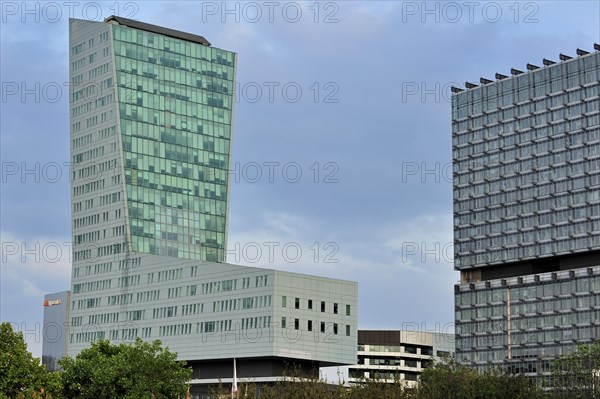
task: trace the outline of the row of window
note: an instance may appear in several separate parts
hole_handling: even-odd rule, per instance
[[[110,272],[112,269],[112,262],[105,262],[96,264],[78,267],[73,267],[73,277],[75,278],[80,276],[80,270],[84,270],[84,276],[94,274],[98,274]]]
[[[568,212],[574,212],[574,210],[568,211],[564,208],[577,208],[584,205],[593,204],[600,201],[600,193],[594,189],[590,189],[589,191],[576,193],[557,193],[554,196],[528,200],[526,199],[520,199],[520,203],[517,205],[515,197],[523,197],[525,193],[516,196],[510,193],[506,193],[503,195],[489,197],[489,204],[490,209],[485,209],[468,213],[459,213],[455,215],[454,225],[458,229],[472,225],[483,223],[488,223],[504,219],[515,218],[530,213],[546,211],[552,211],[556,213],[561,208]],[[519,222],[517,218],[516,224],[516,228],[529,227],[525,222]],[[580,213],[571,215],[573,217],[581,218]],[[500,208],[499,205],[505,205]]]
[[[545,113],[552,115],[552,119],[555,120],[576,115],[582,112],[593,112],[598,109],[597,101],[599,93],[599,85],[590,85],[590,86],[556,94],[549,97],[543,97],[535,100],[527,99],[530,100],[519,104],[512,104],[506,107],[493,109],[484,114],[476,115],[471,114],[467,118],[460,120],[453,120],[453,134],[455,138],[453,144],[458,145],[485,139],[489,139],[491,135],[481,131],[481,127],[494,126],[497,124],[519,118],[523,118],[535,114]],[[574,112],[574,105],[580,105],[579,113]],[[565,109],[569,111],[562,114],[555,112],[560,109]]]
[[[272,302],[272,295],[262,295],[260,296],[243,298],[223,300],[219,301],[214,301],[212,309],[213,312],[222,312],[233,311],[241,309],[250,309],[257,308],[270,307]]]
[[[319,333],[329,333],[337,336],[339,332],[338,323],[314,322],[311,320],[306,320],[306,331],[311,332],[316,331],[316,327],[319,326]],[[293,325],[288,325],[287,320],[289,319],[286,317],[281,317],[281,328],[286,329],[290,329],[293,327],[294,330],[302,330],[301,324],[301,320],[297,318],[293,318]],[[345,325],[345,335],[349,337],[351,333],[351,329],[350,325]]]
[[[598,125],[598,105],[597,100],[575,105],[571,107],[558,107],[550,112],[531,115],[518,119],[508,119],[497,124],[491,124],[477,125],[453,139],[453,147],[455,156],[462,157],[481,155],[481,151],[491,151],[507,146],[528,144],[535,140],[546,140],[551,136],[565,134],[571,134],[581,129],[590,130]],[[469,124],[474,124],[475,119],[485,119],[485,116],[470,120]]]
[[[494,110],[482,115],[472,115],[467,119],[459,121],[454,120],[452,132],[454,137],[451,144],[458,146],[476,142],[480,140],[492,140],[499,134],[512,132],[516,129],[507,130],[503,127],[512,122],[518,122],[517,129],[538,126],[548,123],[558,122],[567,119],[573,119],[584,114],[592,114],[599,110],[598,95],[598,85],[534,101],[530,101],[517,106]]]
[[[75,169],[73,172],[73,180],[77,179],[88,178],[92,177],[98,174],[101,174],[108,171],[117,169],[117,159],[109,160],[97,163],[87,163],[83,165],[80,169]]]
[[[109,221],[110,219],[108,211],[104,212],[79,218],[73,219],[73,229],[76,229],[93,225]],[[79,234],[74,236],[73,243],[76,244],[80,244],[88,242],[95,242],[101,239],[106,239],[106,229]],[[112,227],[112,237],[120,236],[125,234],[125,225]],[[119,219],[121,215],[120,209],[115,210],[115,219]]]
[[[403,381],[417,381],[419,373],[413,372],[391,370],[369,369],[365,369],[349,368],[349,377],[360,380],[365,379],[371,379],[380,381],[384,380]]]
[[[115,37],[114,48],[116,57],[126,57],[132,61],[143,62],[148,62],[157,66],[157,69],[172,69],[182,73],[191,72],[210,77],[218,77],[224,79],[233,79],[233,57],[231,53],[219,49],[220,54],[211,54],[214,48],[188,42],[172,43],[161,46],[156,43],[146,45],[142,45],[126,41],[122,41]],[[186,47],[192,45],[188,54],[183,54],[173,50],[173,46],[182,46]],[[156,36],[156,42],[163,40],[170,40],[171,38],[160,36]],[[191,54],[196,50],[196,54]]]
[[[560,193],[565,191],[582,189],[598,183],[598,176],[594,179],[590,178],[585,179],[585,174],[597,174],[600,169],[600,159],[589,160],[583,153],[593,152],[595,158],[600,154],[600,150],[589,147],[581,148],[581,155],[574,152],[575,151],[553,154],[554,159],[566,154],[571,154],[573,162],[570,164],[546,169],[528,173],[519,174],[511,173],[511,177],[497,178],[492,181],[487,181],[476,184],[470,184],[462,188],[454,187],[455,193],[455,197],[457,201],[466,200],[473,196],[488,195],[499,193],[503,190],[509,190],[533,185],[549,187],[551,192]],[[567,161],[561,160],[562,163]],[[491,205],[488,201],[487,205]]]
[[[74,55],[79,54],[86,50],[88,50],[94,47],[95,40],[94,36],[86,41],[84,41],[75,45],[71,47],[71,55]],[[105,33],[100,34],[98,38],[99,38],[99,43],[104,43],[102,42],[108,41],[109,37],[108,36],[108,32],[103,32]]]
[[[508,147],[507,152],[501,151],[491,151],[487,148],[485,143],[476,144],[472,147],[474,152],[466,159],[467,154],[459,154],[455,151],[452,171],[460,176],[466,173],[474,172],[479,169],[486,168],[493,168],[503,165],[508,165],[497,172],[479,176],[478,180],[488,177],[493,178],[500,174],[509,174],[517,172],[546,167],[550,165],[577,160],[571,153],[565,153],[560,150],[573,150],[576,155],[583,155],[584,146],[587,146],[587,151],[594,151],[592,144],[600,140],[600,131],[598,127],[600,123],[600,113],[587,118],[588,124],[587,130],[568,130],[569,126],[559,124],[552,126],[552,131],[548,128],[544,128],[532,130],[542,136],[543,133],[550,134],[556,133],[557,137],[544,136],[536,140],[517,147],[513,145]],[[557,158],[547,153],[551,150],[557,154]],[[595,156],[595,152],[587,152],[588,156]],[[564,127],[564,130],[557,130]],[[466,181],[461,181],[462,185]]]
[[[87,183],[77,186],[73,187],[73,197],[77,196],[90,193],[96,191],[103,189],[104,189],[105,185],[105,181],[106,180],[103,179],[99,180]]]
[[[532,259],[557,255],[564,255],[576,252],[581,252],[598,247],[599,236],[597,232],[592,235],[570,238],[565,238],[554,241],[539,243],[533,245],[523,246],[516,246],[509,248],[500,249],[469,255],[455,255],[454,260],[455,266],[460,267],[493,264],[497,264],[501,262],[510,261],[521,259]],[[593,221],[590,226],[594,226]]]
[[[373,345],[375,344],[368,345],[358,344],[358,352],[364,352],[397,353],[402,353],[419,354],[429,356],[433,356],[433,346],[423,345],[404,344],[400,345]]]
[[[73,155],[72,158],[72,162],[75,164],[91,160],[92,159],[102,156],[105,154],[105,150],[104,146],[100,146],[95,148],[78,153]]]
[[[519,245],[523,248],[522,257],[531,257],[540,254],[590,248],[594,246],[594,240],[592,236],[586,237],[587,234],[592,233],[597,227],[595,221],[583,222],[578,222],[574,220],[569,220],[570,224],[566,220],[564,225],[547,227],[536,230],[531,226],[531,230],[518,232],[514,233],[510,232],[490,238],[476,238],[472,236],[470,241],[465,242],[457,241],[455,244],[455,254],[462,257],[471,253],[475,254],[485,251],[489,254],[488,258],[488,262],[497,261],[503,259],[492,254],[501,254],[502,249],[506,247]],[[531,218],[541,224],[543,224],[541,217]],[[556,245],[547,245],[550,241],[555,241]]]
[[[600,119],[600,113],[573,122],[582,121],[582,127],[567,126],[565,122],[543,128],[538,128],[516,133],[493,140],[473,144],[468,147],[458,147],[453,150],[454,156],[457,162],[453,167],[454,172],[461,174],[477,168],[495,166],[502,162],[507,162],[518,157],[525,158],[531,156],[539,158],[549,152],[557,152],[563,149],[567,149],[581,145],[589,144],[598,140],[598,127]],[[516,137],[521,137],[523,143],[515,144]],[[538,166],[533,162],[537,162],[535,158],[528,161],[534,166]],[[566,127],[577,127],[577,129],[567,130]],[[531,140],[525,140],[524,135]],[[468,156],[470,159],[460,159]]]
[[[538,98],[542,101],[548,101],[552,104],[551,97],[545,97],[553,93],[557,93],[552,97],[562,97],[567,89],[577,89],[582,86],[594,84],[599,80],[597,54],[593,53],[585,57],[579,57],[568,62],[562,62],[517,76],[502,80],[471,90],[460,93],[453,97],[452,108],[453,108],[452,119],[461,119],[471,115],[492,112],[500,107],[512,106],[518,103]],[[571,98],[567,96],[562,102],[566,103],[585,96],[580,93],[578,97]]]
[[[105,279],[103,280],[99,280],[90,282],[75,284],[73,286],[73,294],[102,290],[109,289],[111,288],[111,279]]]
[[[74,72],[88,65],[91,65],[100,60],[98,57],[98,53],[97,51],[81,57],[76,59],[71,62],[71,72]],[[99,75],[106,72],[99,71],[95,68],[90,70],[88,75],[90,79]],[[108,57],[109,53],[109,47],[102,48],[102,58]],[[84,48],[79,47],[84,43],[82,43],[72,48],[80,48],[81,50],[77,52],[71,52],[71,56],[76,55],[82,52]]]
[[[126,183],[135,187],[145,187],[153,190],[145,191],[139,190],[131,193],[130,201],[141,201],[145,198],[138,196],[147,192],[159,192],[168,191],[179,194],[186,199],[202,197],[209,199],[214,199],[226,201],[227,193],[227,186],[213,183],[199,181],[195,179],[189,179],[162,174],[144,171],[126,169]]]
[[[193,323],[182,323],[158,326],[158,337],[197,334],[204,334],[225,331],[241,331],[253,329],[259,329],[275,327],[271,322],[271,316],[257,316],[259,317],[243,318],[240,322],[229,320],[210,321]],[[87,342],[105,338],[105,332],[98,329],[97,323],[89,323],[91,324],[83,327],[84,332],[71,334],[71,343],[76,342]],[[118,330],[110,330],[110,340],[134,340],[138,333],[138,328],[125,328]],[[320,332],[329,334],[338,335],[338,325],[334,323],[329,323],[321,322]],[[93,318],[94,321],[111,320],[106,322],[115,323],[111,328],[116,326],[118,319],[118,313],[104,314]],[[135,321],[143,318],[143,311],[133,311],[128,313],[127,317],[128,321]],[[152,327],[144,327],[142,330],[142,338],[146,338],[152,336]],[[351,331],[351,326],[345,325],[345,335],[350,337]],[[282,324],[282,328],[292,328]],[[299,339],[300,335],[296,335],[294,339]],[[82,324],[71,324],[78,327]],[[299,326],[299,320],[295,323]],[[298,326],[295,330],[301,330]],[[313,331],[312,327],[307,331]]]
[[[419,368],[425,368],[432,363],[430,360],[409,358],[393,357],[365,357],[359,356],[358,363],[360,365],[394,366],[404,367]]]
[[[136,96],[131,100],[133,91],[130,87],[119,84],[119,99],[125,99],[120,102],[120,115],[122,119],[158,124],[165,127],[170,127],[202,133],[198,128],[199,124],[191,124],[194,118],[230,125],[232,121],[232,110],[224,108],[222,104],[226,100],[231,101],[228,95],[214,94],[209,95],[207,91],[185,86],[180,89],[191,96],[178,95],[178,98],[164,99],[148,93],[138,98],[136,89]],[[168,92],[169,83],[163,81],[156,83],[148,79],[147,84],[156,88],[152,91],[159,95],[165,97],[176,97]],[[124,79],[129,82],[136,77],[126,71],[117,70],[120,83]],[[177,124],[176,120],[182,120],[187,122]],[[162,108],[160,104],[165,104]],[[85,98],[82,94],[81,98]]]
[[[98,88],[96,93],[92,93],[88,95],[86,102],[78,106],[73,106],[71,109],[71,115],[74,120],[76,116],[77,117],[83,115],[112,103],[114,102],[113,94],[108,94],[99,98],[97,97],[102,93],[102,89]],[[109,116],[112,117],[113,110],[109,110]],[[108,80],[112,86],[112,78]],[[101,85],[106,83],[102,82]]]
[[[461,307],[482,304],[498,303],[507,301],[507,289],[510,289],[510,298],[511,302],[533,299],[549,298],[555,296],[569,296],[573,294],[579,294],[600,293],[600,276],[596,275],[592,275],[574,278],[568,278],[557,281],[547,281],[529,285],[516,285],[508,287],[488,288],[473,290],[470,289],[457,293],[455,297],[456,306]],[[540,306],[545,306],[546,303],[554,303],[551,298],[551,301],[536,302]]]
[[[185,162],[192,165],[201,163],[205,166],[213,167],[228,170],[228,150],[223,149],[223,153],[218,153],[214,151],[206,151],[201,148],[197,148],[159,141],[125,132],[123,136],[123,144],[125,151],[136,153],[128,156],[127,159],[132,158],[139,159],[137,153],[150,156],[154,158],[163,158],[169,161],[174,161]],[[154,163],[154,167],[160,167],[161,170],[166,169],[163,165]],[[165,173],[170,173],[166,170]]]
[[[600,334],[600,326],[585,326],[581,327],[544,331],[532,333],[521,333],[511,334],[511,338],[519,342],[510,345],[511,356],[518,357],[524,356],[544,358],[555,357],[568,354],[577,347],[574,341],[586,342]],[[469,362],[480,362],[504,360],[508,357],[508,350],[509,346],[503,343],[506,336],[490,336],[457,338],[457,357],[461,360],[465,359]],[[492,349],[493,345],[499,347]]]
[[[589,176],[589,190],[579,192],[561,193],[555,192],[553,197],[549,197],[553,185],[534,186],[509,192],[473,199],[460,201],[455,207],[456,217],[455,226],[457,227],[471,223],[481,223],[496,219],[516,217],[526,213],[543,210],[553,210],[568,207],[574,208],[579,206],[596,203],[599,199],[597,189],[593,186],[600,186],[600,174]],[[466,210],[471,212],[465,215]]]
[[[208,46],[153,33],[116,25],[113,25],[113,32],[115,41],[122,41],[125,43],[134,43],[134,45],[147,47],[148,49],[163,50],[167,51],[175,56],[182,55],[205,60],[222,65],[233,65],[234,53]]]
[[[296,296],[294,299],[294,309],[302,309],[313,310],[313,299],[306,299],[305,303],[305,307],[301,307],[301,302],[305,302]],[[338,314],[340,309],[338,303],[332,303],[332,306],[331,310],[333,314]],[[324,313],[326,310],[327,306],[325,301],[320,301],[320,311]],[[287,307],[287,296],[281,296],[281,307]],[[345,314],[350,317],[351,314],[351,305],[347,304],[345,307]]]
[[[473,190],[470,195],[490,194],[505,189],[509,189],[521,185],[532,183],[527,177],[518,181],[514,179],[520,176],[536,176],[535,183],[539,186],[563,178],[574,177],[583,173],[593,173],[597,168],[597,164],[590,159],[600,155],[600,150],[594,146],[588,146],[573,149],[569,152],[559,153],[505,164],[498,162],[485,165],[485,169],[471,170],[464,174],[455,176],[454,189],[460,190],[470,186]],[[553,161],[569,163],[561,166],[549,167]],[[461,200],[463,196],[457,194],[457,200]]]
[[[562,313],[554,313],[538,315],[535,310],[519,316],[511,316],[510,321],[510,331],[563,327],[570,327],[574,325],[584,325],[594,323],[600,316],[600,309],[589,310],[568,308]],[[494,333],[494,332],[507,333],[509,326],[508,318],[504,317],[502,319],[478,321],[474,321],[462,319],[456,323],[456,334],[463,336],[471,334]]]
[[[121,102],[170,112],[181,115],[196,116],[203,116],[204,114],[198,105],[219,108],[223,110],[232,110],[233,92],[234,82],[213,78],[204,78],[194,73],[187,73],[171,69],[155,68],[153,64],[141,62],[135,62],[125,58],[118,57],[115,62],[118,75],[119,98]]]
[[[267,307],[271,307],[271,295],[263,295],[261,296],[224,300],[212,302],[212,312],[214,313]],[[99,281],[77,284],[74,285],[74,293],[93,291],[110,288],[111,280],[99,280]],[[108,306],[134,303],[134,293],[110,295],[107,302]],[[152,290],[136,293],[136,302],[145,302],[158,300],[160,297],[160,290]],[[154,309],[153,318],[162,317],[172,317],[177,316],[177,310],[178,306],[171,306],[167,308]],[[181,305],[183,315],[200,313],[204,313],[204,304],[199,303],[190,305]],[[140,275],[121,277],[118,281],[120,287],[126,287],[139,284]],[[176,298],[181,296],[181,287],[168,289],[167,294],[168,298]],[[186,286],[186,295],[189,296],[195,295],[196,285]],[[92,307],[101,306],[99,304]]]
[[[93,139],[93,133],[89,133],[77,138],[72,139],[72,142],[71,149],[77,149],[77,148],[91,144]]]
[[[531,243],[584,235],[592,232],[598,228],[592,219],[597,219],[600,215],[600,206],[588,206],[528,216],[523,216],[517,219],[513,218],[498,222],[478,225],[471,227],[457,228],[455,233],[456,243],[456,252],[459,253],[471,251],[494,250],[505,246],[518,245],[522,246]]]
[[[199,160],[206,164],[201,166],[207,167],[209,162],[207,154],[215,152],[226,154],[229,150],[225,148],[228,144],[230,133],[230,126],[222,123],[195,118],[187,116],[183,119],[177,116],[167,122],[167,126],[160,124],[160,114],[164,111],[156,111],[155,119],[150,123],[125,119],[121,121],[123,131],[130,135],[154,141],[194,148],[201,151],[206,151]],[[191,162],[184,166],[181,160],[173,159],[166,166],[162,164],[148,163],[142,158],[136,157],[128,160],[134,168],[139,162],[143,170],[150,170],[149,166],[162,170],[168,167],[171,173],[177,174],[177,170],[173,170],[173,166],[190,168],[197,166],[198,162]],[[175,121],[176,127],[169,126]],[[193,129],[187,128],[195,125]],[[180,128],[185,124],[185,129]]]

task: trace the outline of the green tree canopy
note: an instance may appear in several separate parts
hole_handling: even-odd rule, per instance
[[[184,363],[177,361],[177,355],[162,347],[159,340],[149,343],[137,338],[133,345],[122,343],[118,345],[112,344],[107,340],[102,340],[92,343],[91,347],[83,350],[74,358],[67,357],[58,361],[64,370],[62,375],[63,393],[66,398],[89,399],[141,399],[145,398],[152,399],[185,397],[187,389],[186,383],[191,377],[191,369],[186,367]]]
[[[600,339],[591,344],[583,344],[579,345],[576,351],[569,355],[563,356],[554,363],[551,385],[556,398],[583,399],[589,399],[600,398]]]
[[[479,374],[475,369],[458,363],[452,359],[446,358],[439,362],[436,362],[434,366],[425,370],[420,377],[416,397],[426,399],[502,399],[506,398],[515,399],[533,399],[545,397],[543,391],[532,382],[522,375],[511,375],[496,369],[489,369]]]
[[[52,373],[47,373],[44,367],[40,363],[39,358],[34,358],[27,348],[22,332],[15,332],[10,323],[4,322],[0,324],[0,398],[18,398],[47,397],[48,391],[52,391],[56,389],[58,380],[56,374]]]

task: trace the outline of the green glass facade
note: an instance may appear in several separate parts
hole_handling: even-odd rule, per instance
[[[191,42],[115,24],[113,30],[116,77],[117,81],[121,138],[131,242],[133,251],[204,261],[224,261],[227,222],[228,176],[231,143],[235,53]]]

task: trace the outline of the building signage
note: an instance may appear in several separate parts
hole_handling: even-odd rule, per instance
[[[48,307],[48,306],[52,306],[61,304],[61,300],[59,299],[55,299],[57,300],[44,300],[43,306]]]

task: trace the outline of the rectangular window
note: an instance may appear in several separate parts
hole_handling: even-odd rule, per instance
[[[326,306],[324,301],[321,301],[321,312],[325,312],[325,310]]]
[[[313,330],[312,321],[313,320],[308,320],[307,325],[307,329],[308,331],[312,331]]]
[[[325,322],[321,322],[320,327],[320,329],[321,333],[325,333]]]
[[[313,308],[313,301],[309,299],[308,302],[308,306],[306,307],[310,310],[314,309]]]
[[[300,298],[295,298],[295,309],[300,309]]]
[[[351,309],[350,305],[346,305],[346,315],[349,316],[351,315]]]
[[[333,308],[333,312],[334,314],[338,314],[338,304],[336,303],[334,303]]]
[[[282,305],[280,306],[285,307],[287,306],[287,298],[286,296],[282,296]]]
[[[350,325],[346,325],[346,336],[350,336]]]
[[[295,319],[294,322],[294,326],[295,330],[299,330],[300,324],[300,323],[299,319]]]
[[[286,328],[286,319],[287,318],[283,317],[281,319],[281,324],[282,328]]]
[[[335,323],[333,325],[333,331],[334,335],[337,335],[338,333],[338,325],[339,324]]]

